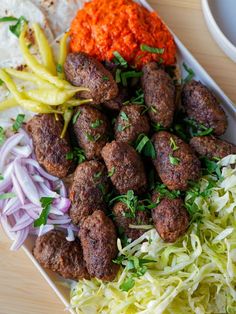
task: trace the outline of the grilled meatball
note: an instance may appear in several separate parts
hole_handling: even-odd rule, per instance
[[[66,279],[79,280],[84,278],[89,279],[90,277],[87,270],[83,257],[83,253],[79,238],[72,242],[68,242],[65,237],[64,233],[60,231],[53,230],[37,238],[33,250],[33,254],[37,261],[44,267],[59,274]]]
[[[84,257],[88,271],[91,276],[96,277],[105,281],[111,281],[115,278],[119,268],[120,267],[112,262],[116,257],[118,252],[117,245],[117,237],[115,227],[111,219],[106,216],[103,211],[96,211],[85,220],[79,232],[79,236],[81,240],[82,248],[83,246]]]
[[[236,154],[236,146],[228,142],[218,139],[213,136],[205,136],[203,137],[193,137],[190,142],[190,144],[195,151],[201,156],[203,156],[207,157],[211,159],[215,157],[221,159],[231,154]]]
[[[161,131],[161,132],[154,134],[152,139],[156,152],[156,158],[153,162],[156,169],[161,179],[166,186],[171,190],[186,190],[188,187],[188,180],[197,180],[200,176],[201,173],[200,168],[200,162],[192,150],[191,147],[176,136],[170,133],[165,131]]]
[[[109,183],[106,170],[105,165],[98,161],[86,161],[78,166],[75,172],[73,182],[69,189],[69,197],[72,203],[69,214],[74,224],[79,224],[96,210],[107,208],[104,199],[104,195],[108,192],[109,188]]]
[[[145,102],[149,109],[148,113],[152,122],[161,124],[164,127],[168,128],[172,124],[175,107],[175,88],[173,82],[171,78],[164,70],[159,68],[157,63],[153,62],[150,62],[143,67],[143,76],[141,80],[144,92]]]
[[[149,225],[150,223],[150,219],[149,214],[145,211],[136,211],[135,216],[135,218],[130,218],[125,215],[129,214],[129,210],[126,205],[122,202],[117,202],[114,206],[112,210],[114,217],[114,221],[116,226],[120,233],[125,235],[129,238],[133,240],[137,239],[138,238],[148,230],[142,229],[138,229],[130,228],[129,225]]]
[[[74,132],[77,140],[80,147],[84,149],[86,157],[89,160],[98,158],[99,160],[101,157],[101,150],[108,140],[110,131],[109,123],[107,117],[101,112],[97,109],[88,105],[83,105],[85,106],[80,106],[77,112],[79,111],[77,120],[73,126]]]
[[[184,106],[188,116],[193,119],[197,122],[204,125],[209,128],[213,129],[215,134],[219,136],[223,134],[226,130],[227,126],[227,119],[226,115],[224,111],[219,104],[218,100],[216,98],[210,90],[200,82],[195,81],[193,80],[184,86],[182,93],[182,102]]]
[[[182,199],[179,198],[173,199],[164,198],[152,211],[152,216],[156,230],[162,239],[167,242],[175,242],[179,237],[185,233],[188,227],[189,223],[189,217],[188,213],[185,208]]]
[[[71,83],[76,86],[81,86],[85,87],[89,89],[89,91],[80,93],[80,96],[84,98],[92,98],[94,103],[97,104],[103,103],[105,101],[115,98],[118,94],[118,87],[111,73],[98,61],[94,58],[83,52],[77,53],[69,53],[66,59],[64,67],[67,80]]]
[[[122,108],[123,104],[129,97],[128,90],[126,88],[122,88],[122,86],[119,91],[119,92],[118,96],[113,99],[106,101],[103,104],[106,108],[111,110],[118,111]]]
[[[137,194],[144,192],[147,184],[147,180],[143,164],[140,157],[133,147],[126,143],[114,141],[109,143],[103,148],[101,153],[107,167],[108,171],[112,173],[111,180],[117,191],[121,194],[125,194],[129,190],[133,190]]]
[[[143,108],[138,105],[129,105],[123,107],[116,121],[115,128],[115,137],[117,141],[125,142],[130,144],[136,140],[141,133],[147,134],[149,132],[150,128],[148,119],[146,115],[142,114]]]
[[[54,114],[42,114],[34,116],[27,124],[26,127],[27,132],[32,136],[36,157],[38,161],[46,170],[49,173],[60,178],[65,177],[73,166],[73,162],[66,159],[66,154],[71,151],[70,142],[67,133],[64,138],[60,138],[63,128],[63,124],[62,119],[56,120]]]

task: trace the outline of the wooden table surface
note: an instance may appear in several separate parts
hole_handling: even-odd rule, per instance
[[[209,73],[222,88],[229,97],[236,103],[236,65],[229,59],[225,56],[212,39],[206,27],[202,14],[200,0],[149,0],[150,4],[158,11],[160,15],[169,26]],[[1,228],[0,247],[0,314],[60,314],[64,313],[64,307],[60,301],[28,259],[24,254],[22,250],[18,252],[9,252],[10,242],[3,233]]]

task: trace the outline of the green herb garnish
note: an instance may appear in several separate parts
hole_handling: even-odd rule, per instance
[[[103,124],[103,121],[98,119],[94,122],[92,123],[91,124],[92,129],[93,128],[97,128]]]
[[[4,178],[2,174],[0,174],[0,181],[4,180]]]
[[[174,151],[175,151],[179,149],[179,148],[172,137],[170,139],[170,146],[173,152]]]
[[[16,197],[16,194],[14,193],[2,193],[4,194],[0,194],[0,200],[2,200],[14,198]]]
[[[123,126],[119,124],[117,127],[117,131],[120,132],[124,131],[132,125],[130,124],[128,124]]]
[[[158,193],[158,196],[160,199],[165,198],[174,199],[180,197],[181,193],[179,190],[174,190],[170,191],[166,186],[166,185],[163,184],[158,182],[155,187],[154,191]]]
[[[21,127],[24,121],[25,117],[25,115],[23,114],[18,114],[16,119],[12,127],[13,131],[15,131],[15,132],[19,130]]]
[[[135,142],[135,148],[139,153],[143,153],[143,155],[147,157],[151,157],[153,159],[157,158],[156,157],[156,152],[152,142],[151,141],[148,136],[144,134],[140,134],[136,141]]]
[[[124,111],[121,111],[120,114],[121,119],[125,121],[129,121],[129,119],[127,115]]]
[[[117,69],[116,71],[115,78],[116,83],[120,83],[121,81],[121,69]]]
[[[115,57],[115,59],[116,63],[121,65],[122,67],[127,68],[128,64],[126,60],[122,57],[118,51],[114,51],[113,54]]]
[[[56,67],[57,74],[58,73],[63,73],[63,66],[61,64],[57,64]]]
[[[220,166],[216,162],[205,157],[204,157],[202,158],[201,159],[201,160],[203,164],[204,169],[207,175],[208,174],[214,174],[214,172],[217,176],[219,180],[220,179],[222,178],[221,170]]]
[[[40,199],[42,210],[41,214],[40,214],[39,218],[34,221],[34,227],[40,227],[41,225],[45,225],[47,222],[48,217],[54,198],[50,197],[42,197]]]
[[[159,48],[151,47],[147,45],[143,44],[141,44],[140,47],[141,51],[146,51],[152,53],[159,54],[163,54],[164,52],[164,48]]]
[[[2,145],[4,143],[5,139],[5,132],[3,128],[1,126],[0,128],[0,145]]]
[[[129,290],[133,288],[135,284],[135,280],[131,277],[129,277],[125,279],[120,286],[119,285],[120,290],[128,292]]]
[[[115,173],[115,167],[112,167],[110,171],[108,173],[108,177],[112,177]]]
[[[109,77],[108,76],[104,76],[101,78],[105,81],[108,81],[109,79]]]
[[[11,16],[8,16],[0,18],[0,22],[9,22],[18,21],[18,18]]]
[[[191,81],[195,75],[195,72],[184,63],[183,62],[183,66],[185,70],[188,74],[183,80],[184,85],[185,84]]]
[[[158,132],[164,130],[166,130],[165,126],[164,128],[160,123],[153,123],[151,124],[153,129],[154,129],[154,131]]]
[[[96,180],[100,178],[102,176],[102,172],[100,172],[102,171],[98,172],[93,175],[94,179],[96,179]]]
[[[73,151],[68,152],[66,155],[66,159],[69,160],[73,160],[79,164],[85,161],[86,159],[84,150],[80,148],[76,147],[73,150]]]
[[[127,79],[132,78],[140,78],[143,74],[143,72],[129,71],[125,72],[122,72],[120,76],[121,76],[122,85],[126,87],[128,84]]]
[[[24,18],[26,17],[22,16],[18,19],[17,18],[17,23],[15,25],[11,25],[9,26],[9,30],[16,36],[19,38],[20,35],[23,28],[25,24],[28,24],[28,21]]]
[[[189,132],[191,136],[191,137],[200,136],[204,136],[209,135],[213,133],[213,129],[212,128],[208,128],[204,125],[196,122],[194,119],[186,118],[185,117],[184,122],[186,122],[189,127]]]
[[[77,120],[81,113],[81,110],[78,110],[75,115],[74,115],[72,119],[72,123],[74,124],[78,121]]]
[[[87,136],[88,141],[92,142],[96,142],[101,138],[101,134],[96,134],[94,137],[92,134],[88,133],[86,133],[86,138]]]
[[[180,159],[176,157],[173,157],[173,155],[169,155],[169,160],[172,165],[178,165],[180,163]]]

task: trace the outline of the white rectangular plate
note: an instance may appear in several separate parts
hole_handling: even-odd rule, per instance
[[[235,144],[236,144],[236,134],[235,130],[236,116],[236,108],[234,105],[221,89],[207,73],[192,55],[175,35],[172,31],[178,50],[178,60],[180,67],[184,61],[188,66],[194,70],[197,79],[210,88],[216,95],[220,101],[228,117],[229,126],[223,138]],[[70,301],[70,292],[69,285],[67,288],[65,283],[70,283],[60,278],[60,277],[55,274],[49,271],[44,270],[36,261],[32,254],[32,249],[34,241],[33,237],[27,240],[24,246],[24,250],[28,256],[32,261],[43,276],[67,308],[69,309]],[[154,11],[145,0],[141,0],[136,2],[139,2],[150,11]],[[74,313],[71,309],[70,313]]]

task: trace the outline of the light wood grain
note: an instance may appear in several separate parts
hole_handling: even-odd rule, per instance
[[[229,97],[236,103],[236,65],[229,59],[225,56],[212,39],[206,27],[201,10],[200,0],[150,0],[150,4],[158,11],[160,15],[169,26],[222,88]],[[9,251],[10,243],[1,230],[0,247],[0,314],[60,314],[64,313],[64,307],[54,293],[49,287],[22,251],[15,253]]]

